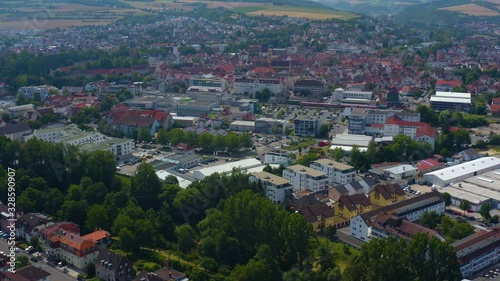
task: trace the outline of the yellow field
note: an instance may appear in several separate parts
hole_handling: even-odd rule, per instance
[[[453,6],[449,7],[439,9],[441,10],[445,10],[459,12],[469,15],[476,16],[500,16],[500,13],[491,9],[486,8],[478,5],[476,4],[466,4],[464,5]]]
[[[351,19],[356,17],[355,15],[343,12],[331,11],[324,9],[306,8],[286,6],[268,6],[258,10],[246,13],[247,15],[260,16],[258,15],[271,16],[280,16],[297,17],[301,17],[310,19],[315,20],[340,19]]]

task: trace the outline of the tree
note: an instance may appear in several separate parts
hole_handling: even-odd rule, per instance
[[[196,244],[194,237],[195,237],[195,233],[193,229],[190,225],[186,224],[177,227],[175,231],[175,234],[177,238],[177,243],[180,251],[184,253],[188,253],[189,252],[193,249]]]
[[[332,124],[328,122],[329,123],[324,122],[320,127],[319,131],[318,136],[322,138],[327,138],[332,127]]]
[[[499,215],[495,215],[490,218],[490,223],[497,224],[499,223],[500,216]]]
[[[485,222],[490,220],[491,216],[490,211],[490,207],[489,203],[484,203],[486,204],[482,204],[480,209],[480,213],[483,218]]]
[[[138,137],[137,138],[139,142],[151,142],[152,138],[152,136],[150,132],[147,128],[141,128],[138,133]]]
[[[29,257],[25,255],[21,255],[17,257],[16,262],[16,268],[21,268],[29,264]]]
[[[89,210],[88,212],[87,219],[85,222],[85,227],[88,232],[91,232],[97,229],[109,229],[110,227],[110,223],[108,215],[105,208],[101,205],[93,205]]]
[[[10,122],[11,118],[8,112],[3,112],[5,113],[2,113],[1,119],[5,122],[7,123]]]
[[[108,151],[95,151],[90,154],[85,164],[86,172],[85,174],[89,177],[95,182],[101,182],[105,184],[108,189],[112,186],[112,176],[116,171],[116,161],[112,152]]]
[[[429,212],[425,211],[422,215],[419,221],[421,225],[425,226],[432,229],[435,229],[441,220],[441,219],[439,214],[433,211]]]
[[[150,208],[157,209],[161,207],[161,203],[158,197],[162,190],[162,184],[156,173],[154,169],[150,164],[146,163],[140,163],[137,169],[136,175],[132,177],[130,190],[130,194],[137,199],[137,201],[143,210],[146,210]]]
[[[124,228],[119,233],[120,244],[120,248],[124,251],[128,253],[132,253],[136,251],[138,249],[138,245],[135,240],[134,237],[133,233],[128,229]]]
[[[165,128],[160,128],[157,133],[156,138],[156,142],[164,146],[168,144],[169,142],[169,138],[167,130],[163,129]]]
[[[331,154],[334,160],[338,162],[344,157],[344,150],[342,148],[338,147],[337,147],[332,150]]]
[[[86,267],[87,278],[92,278],[94,277],[96,272],[95,265],[94,263],[89,263]]]
[[[471,205],[471,203],[467,200],[462,200],[459,205],[459,208],[464,211],[464,214],[465,216],[465,212],[470,209]]]
[[[445,206],[447,207],[451,205],[452,203],[451,195],[448,193],[446,192],[442,194],[443,197],[445,201]]]

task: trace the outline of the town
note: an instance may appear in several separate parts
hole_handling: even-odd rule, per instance
[[[188,10],[163,8],[148,18],[131,15],[112,24],[0,31],[0,237],[0,280],[179,281],[204,280],[500,280],[500,156],[500,27],[495,20],[465,20],[460,28],[443,25],[440,30],[366,16],[349,19],[312,20],[305,17],[252,16],[227,9],[206,9],[194,6]],[[8,270],[15,255],[16,271]],[[9,237],[15,237],[15,247],[11,247]],[[8,229],[15,218],[15,231]],[[15,213],[8,203],[15,201]]]

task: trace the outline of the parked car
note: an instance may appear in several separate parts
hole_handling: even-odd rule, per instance
[[[64,266],[62,262],[58,262],[57,267],[62,268]]]
[[[29,252],[30,251],[34,250],[34,247],[32,246],[28,246],[25,250]]]
[[[31,260],[33,262],[38,262],[38,259],[35,257],[31,257],[30,261]]]
[[[5,239],[9,238],[9,234],[5,233],[1,236]]]

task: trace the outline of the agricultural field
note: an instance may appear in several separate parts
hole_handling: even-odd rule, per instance
[[[348,20],[357,17],[356,15],[350,13],[338,11],[326,10],[328,9],[309,8],[286,6],[261,6],[259,7],[253,7],[239,8],[235,9],[236,12],[240,12],[249,15],[258,16],[262,15],[267,16],[279,16],[298,17],[309,18],[307,19],[318,20],[337,19]]]
[[[500,16],[500,13],[494,10],[475,4],[466,4],[464,5],[453,6],[449,7],[439,9],[444,10],[458,12],[469,15],[474,16]]]

